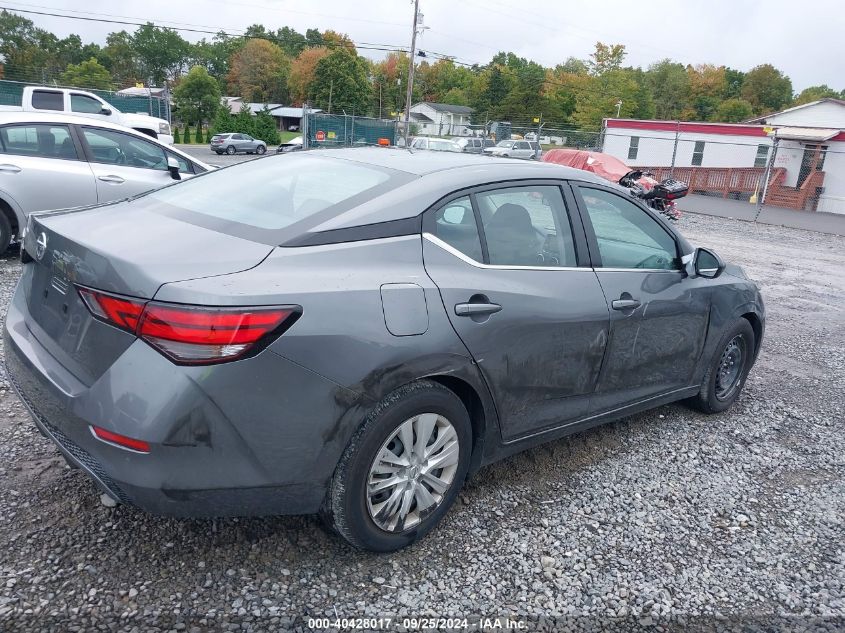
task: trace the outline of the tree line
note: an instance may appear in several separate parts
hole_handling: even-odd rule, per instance
[[[154,86],[170,85],[182,121],[210,121],[217,115],[221,94],[239,96],[245,101],[299,106],[304,102],[327,111],[390,118],[403,111],[409,55],[390,51],[383,60],[373,61],[359,54],[349,36],[329,30],[307,29],[304,34],[288,27],[272,31],[258,24],[249,27],[241,37],[221,32],[193,43],[184,39],[177,31],[148,23],[129,33],[126,29],[108,34],[105,44],[83,43],[78,34],[62,38],[35,26],[31,20],[5,10],[0,13],[0,71],[5,79],[103,89],[116,89],[141,83]],[[826,97],[845,98],[845,93],[823,85],[809,87],[795,95],[790,78],[769,63],[745,71],[711,64],[685,65],[665,58],[644,69],[625,65],[625,46],[598,42],[588,59],[569,58],[550,68],[507,51],[498,53],[486,64],[467,65],[429,52],[417,58],[413,100],[472,106],[476,123],[504,119],[518,126],[531,124],[539,116],[548,126],[598,130],[603,118],[619,115],[626,118],[733,122]]]

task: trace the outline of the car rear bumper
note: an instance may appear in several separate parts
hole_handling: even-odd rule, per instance
[[[141,341],[137,341],[89,388],[78,381],[39,343],[26,325],[25,306],[18,291],[8,311],[4,333],[7,375],[43,434],[55,443],[68,461],[88,474],[101,489],[117,500],[156,514],[190,517],[308,514],[318,510],[342,447],[327,446],[325,438],[342,416],[337,404],[337,385],[266,350],[251,360],[206,368],[178,368]],[[138,453],[101,441],[92,434],[91,424],[150,443],[150,453]],[[225,386],[248,376],[253,380],[249,395]],[[284,406],[275,413],[259,403],[270,396]],[[298,401],[279,393],[279,384],[292,385]],[[216,395],[211,398],[198,380]],[[214,376],[219,368],[229,375]],[[307,419],[309,409],[315,418]]]

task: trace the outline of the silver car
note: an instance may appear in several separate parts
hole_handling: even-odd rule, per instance
[[[764,337],[765,313],[759,291],[741,269],[692,244],[624,190],[593,174],[552,164],[400,149],[348,148],[283,154],[236,165],[108,207],[31,215],[21,254],[21,278],[7,312],[4,334],[7,375],[43,432],[110,497],[152,512],[189,517],[321,513],[334,530],[358,547],[388,552],[417,541],[442,520],[470,473],[520,450],[663,404],[688,398],[705,412],[724,411],[738,398]]]
[[[533,160],[538,159],[543,155],[537,143],[524,140],[503,140],[493,147],[486,148],[482,151],[486,155],[502,157],[509,157]]]
[[[244,152],[248,154],[257,154],[261,155],[267,152],[267,143],[259,139],[255,139],[248,134],[240,133],[225,133],[223,134],[217,134],[212,137],[210,144],[210,150],[220,155],[224,153],[233,155],[239,152]]]
[[[0,253],[4,252],[12,240],[19,237],[31,212],[104,203],[133,196],[209,170],[209,166],[168,145],[127,127],[90,118],[56,113],[2,112],[0,116],[0,242]]]

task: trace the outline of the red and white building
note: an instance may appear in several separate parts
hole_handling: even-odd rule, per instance
[[[777,148],[769,179],[765,202],[772,205],[798,209],[845,214],[845,100],[824,99],[738,124],[616,119],[605,119],[603,133],[603,151],[619,158],[631,166],[648,167],[660,177],[667,177],[672,166],[673,177],[690,183],[691,191],[746,199],[759,190],[775,141]]]

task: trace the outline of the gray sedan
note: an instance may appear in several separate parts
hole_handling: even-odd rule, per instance
[[[261,155],[266,153],[267,145],[265,141],[259,139],[255,139],[248,134],[240,133],[215,134],[210,141],[210,149],[219,155],[224,153],[233,155],[239,152],[244,152],[248,154],[257,154]]]
[[[694,248],[673,228],[621,189],[586,172],[565,167],[461,154],[366,148],[297,152],[224,169],[108,207],[31,216],[22,253],[23,273],[8,312],[4,333],[8,375],[43,433],[109,496],[152,512],[193,517],[317,512],[354,546],[380,551],[396,550],[426,535],[447,513],[467,477],[485,465],[540,443],[677,400],[687,400],[704,412],[724,411],[736,401],[760,349],[766,317],[758,288],[743,272],[705,248]]]

